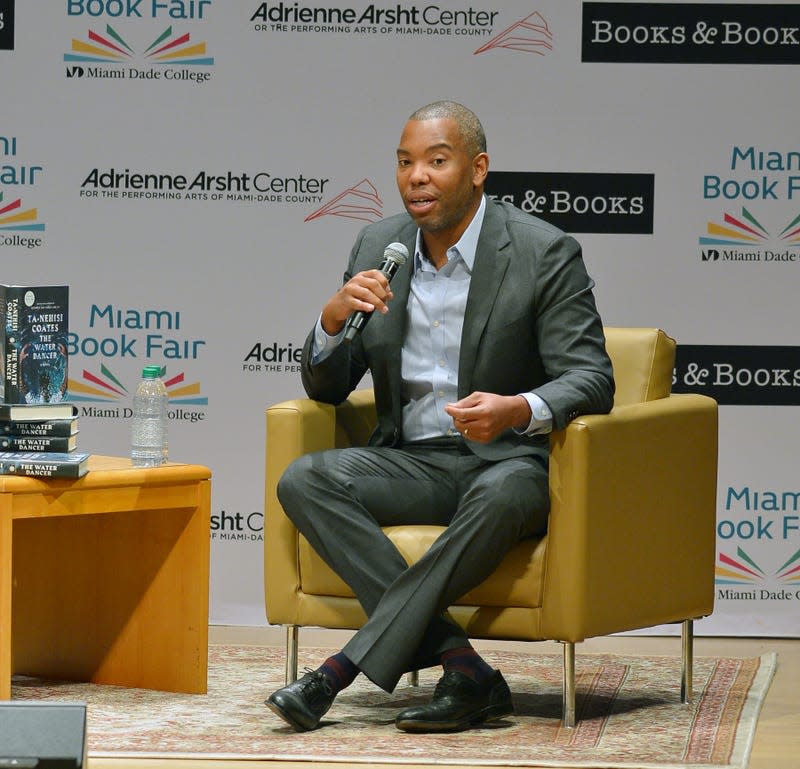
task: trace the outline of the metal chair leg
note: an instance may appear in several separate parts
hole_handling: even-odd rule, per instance
[[[685,704],[692,702],[693,693],[692,691],[693,683],[693,620],[686,620],[682,622],[681,636],[682,658],[681,691],[681,702]]]
[[[285,680],[285,686],[297,680],[298,644],[299,626],[295,625],[286,625]]]
[[[576,696],[575,673],[575,646],[574,642],[563,642],[563,689],[562,693],[563,699],[563,726],[569,729],[574,728],[576,723]]]

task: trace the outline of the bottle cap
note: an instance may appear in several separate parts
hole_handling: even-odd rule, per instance
[[[158,378],[161,374],[161,367],[157,365],[149,365],[144,367],[142,374],[142,378]]]

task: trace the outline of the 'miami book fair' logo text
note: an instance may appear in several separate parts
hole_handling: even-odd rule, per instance
[[[726,207],[707,222],[705,231],[699,238],[701,261],[720,264],[755,263],[760,266],[800,264],[800,151],[786,151],[779,149],[735,145],[731,148],[728,165],[724,172],[704,175],[702,185],[704,201],[720,201]]]
[[[70,51],[64,54],[67,78],[154,81],[182,81],[194,84],[206,83],[212,78],[210,68],[214,63],[214,57],[207,55],[207,41],[194,39],[191,32],[173,27],[173,22],[202,22],[207,18],[213,0],[67,0],[67,16],[97,20],[97,26],[89,29],[85,37],[72,39]],[[130,20],[149,19],[160,23],[154,31],[144,32]],[[102,26],[101,19],[113,19]],[[120,26],[120,19],[127,21],[125,27]]]
[[[407,41],[411,39],[425,39],[440,45],[446,41],[461,42],[474,46],[476,39],[481,39],[480,45],[471,52],[476,55],[495,50],[526,53],[544,56],[553,49],[553,34],[544,16],[537,10],[521,18],[503,23],[501,12],[492,8],[470,6],[465,8],[463,3],[453,4],[451,8],[443,7],[444,3],[416,4],[396,4],[384,7],[373,3],[356,6],[279,2],[260,2],[252,12],[249,19],[253,30],[262,33],[304,35],[350,35],[354,37],[390,37]]]
[[[81,416],[108,418],[130,418],[132,414],[130,404],[143,364],[148,361],[163,362],[162,373],[169,396],[169,419],[196,422],[205,419],[205,412],[196,408],[208,405],[208,398],[202,395],[200,382],[188,382],[183,367],[199,359],[206,347],[206,341],[185,334],[181,310],[118,308],[110,304],[104,306],[93,304],[89,310],[88,333],[82,334],[73,331],[69,334],[68,351],[73,372],[79,368],[79,356],[88,359],[88,365],[82,369],[80,377],[70,377],[68,387],[70,400],[81,406]],[[126,376],[120,375],[120,368],[127,372]]]
[[[14,246],[28,249],[40,247],[43,239],[39,233],[45,232],[45,225],[38,220],[38,210],[34,207],[27,207],[19,190],[23,187],[34,187],[41,179],[43,172],[43,166],[20,160],[17,136],[0,136],[0,246]]]

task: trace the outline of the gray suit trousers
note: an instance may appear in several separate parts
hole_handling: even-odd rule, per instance
[[[404,672],[436,664],[443,651],[469,645],[465,632],[445,616],[446,607],[490,575],[511,547],[523,538],[544,532],[549,508],[548,473],[539,457],[527,456],[491,461],[475,456],[461,437],[409,444],[401,448],[376,447],[336,449],[303,456],[288,467],[278,486],[278,495],[285,512],[323,560],[350,586],[369,618],[344,647],[343,652],[368,678],[386,691],[392,692]],[[410,567],[380,527],[402,524],[430,524],[448,527],[424,556]]]

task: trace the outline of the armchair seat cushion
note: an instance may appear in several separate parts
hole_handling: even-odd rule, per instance
[[[543,580],[546,537],[528,539],[518,543],[504,559],[492,575],[456,602],[456,605],[537,608],[541,606],[543,591]],[[304,594],[347,598],[354,598],[353,592],[324,562],[313,550],[305,538],[299,537],[299,559],[300,589]],[[443,531],[444,527],[425,525],[388,526],[384,530],[408,563],[416,562],[430,547]]]

